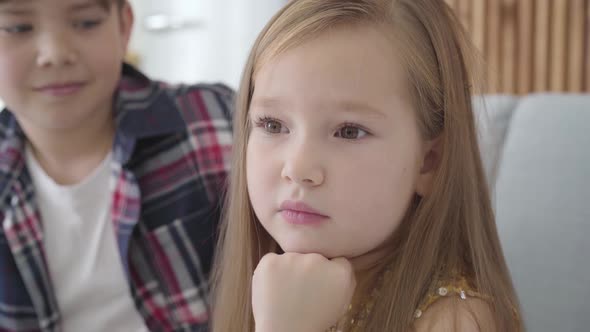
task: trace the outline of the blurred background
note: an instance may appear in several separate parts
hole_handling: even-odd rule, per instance
[[[136,22],[130,49],[129,60],[135,63],[151,77],[168,81],[193,83],[198,81],[213,82],[222,82],[236,89],[250,48],[258,34],[268,20],[288,1],[286,0],[169,0],[130,0],[136,15]]]
[[[486,62],[488,72],[486,93],[516,94],[521,95],[533,92],[590,92],[590,0],[447,0],[463,23]],[[288,0],[167,0],[130,0],[136,12],[136,23],[129,58],[151,76],[175,82],[220,81],[236,88],[249,49],[259,31],[270,18]]]
[[[590,92],[590,0],[446,0],[453,7],[487,62],[488,76],[488,93],[526,94],[532,92]]]

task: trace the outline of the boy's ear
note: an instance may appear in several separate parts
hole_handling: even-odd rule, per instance
[[[417,180],[416,189],[417,194],[422,197],[427,196],[431,191],[434,179],[434,175],[439,167],[442,156],[442,150],[443,146],[442,141],[442,135],[437,136],[439,137],[425,143],[425,148],[419,175]]]
[[[129,2],[125,0],[125,3],[121,9],[120,13],[121,29],[123,46],[124,50],[127,50],[131,36],[132,31],[134,22],[134,14],[131,6]]]

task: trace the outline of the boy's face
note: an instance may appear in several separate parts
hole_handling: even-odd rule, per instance
[[[70,130],[83,127],[104,113],[111,111],[113,94],[120,76],[121,68],[129,38],[133,19],[131,9],[127,3],[120,11],[114,1],[108,11],[95,0],[0,0],[0,98],[15,115],[24,129],[41,131]]]

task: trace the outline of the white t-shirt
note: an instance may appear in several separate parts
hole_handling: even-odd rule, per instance
[[[26,148],[26,162],[33,181],[43,223],[44,235],[44,246],[54,290],[63,320],[63,332],[90,332],[119,331],[124,332],[147,331],[145,324],[135,308],[119,254],[110,211],[112,197],[110,185],[111,177],[111,155],[107,156],[97,169],[79,184],[68,186],[59,185],[49,177],[36,160],[30,148]]]

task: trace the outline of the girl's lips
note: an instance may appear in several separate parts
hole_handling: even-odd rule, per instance
[[[316,214],[298,211],[290,210],[281,210],[281,214],[286,221],[291,224],[298,225],[318,225],[323,223],[327,221],[328,217]]]
[[[305,203],[301,202],[290,201],[286,201],[281,204],[280,208],[280,212],[282,216],[288,223],[296,225],[318,225],[327,221],[329,217],[325,215],[314,209]]]

